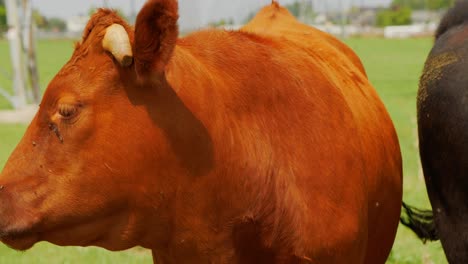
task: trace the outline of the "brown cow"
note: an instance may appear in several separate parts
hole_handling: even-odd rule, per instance
[[[360,61],[352,51],[333,37],[297,22],[287,11],[275,2],[261,11],[253,21],[240,31],[207,30],[177,40],[177,1],[150,0],[143,8],[138,16],[134,31],[112,11],[102,9],[92,17],[71,59],[50,83],[38,112],[0,176],[0,236],[3,242],[16,249],[28,249],[39,241],[48,241],[59,245],[98,246],[113,250],[122,250],[138,245],[151,249],[156,263],[384,263],[392,245],[399,219],[401,199],[401,156],[394,128],[385,108],[367,79]]]

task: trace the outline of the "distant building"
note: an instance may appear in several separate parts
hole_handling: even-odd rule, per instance
[[[434,11],[418,10],[414,10],[411,17],[412,21],[415,24],[428,23],[434,22],[438,23],[441,19],[444,13],[444,11]]]
[[[348,19],[350,24],[358,26],[375,26],[377,22],[377,17],[378,13],[383,9],[380,7],[359,7],[361,8],[356,8],[352,9],[349,15]]]
[[[223,25],[217,28],[225,29],[223,30],[234,31],[239,30],[245,25],[239,24],[235,24],[229,25],[230,24],[226,25]]]
[[[266,4],[271,3],[271,0],[254,1],[250,0],[243,0],[229,1],[228,5],[226,1],[212,0],[188,0],[186,1],[179,1],[179,25],[182,32],[187,32],[205,27],[211,23],[222,20],[222,19],[233,20],[233,24],[240,24],[244,23],[249,14],[259,9]]]
[[[199,0],[191,0],[187,1],[182,1],[179,4],[179,26],[181,31],[184,32],[192,31],[201,28],[203,25],[201,9],[200,5]]]
[[[323,25],[329,22],[327,17],[326,13],[319,13],[315,16],[313,24],[319,25]]]
[[[79,33],[81,34],[85,28],[90,18],[89,16],[73,16],[75,17],[71,17],[66,21],[67,27],[67,31],[70,33],[74,34]]]

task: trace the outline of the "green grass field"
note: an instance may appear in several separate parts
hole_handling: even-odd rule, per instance
[[[426,57],[432,45],[431,39],[390,40],[376,39],[349,39],[348,43],[358,54],[365,64],[369,77],[385,103],[395,123],[400,140],[404,163],[404,197],[405,201],[416,206],[423,207],[429,206],[423,178],[419,169],[419,159],[417,149],[416,110],[416,96],[418,80]],[[40,243],[30,251],[23,253],[13,251],[0,245],[0,263],[151,263],[150,252],[139,249],[118,253],[112,253],[96,248],[61,248],[44,243]],[[442,264],[447,262],[443,254],[440,243],[429,243],[424,245],[407,229],[400,226],[392,253],[387,263],[403,264],[408,263]],[[46,85],[62,65],[70,57],[73,45],[70,41],[41,41],[38,46],[39,66],[42,88]],[[22,125],[0,125],[0,169],[20,138],[26,127]],[[0,58],[8,58],[7,46],[5,42],[0,42]],[[7,60],[0,60],[0,68],[9,68]],[[6,100],[0,99],[0,108],[8,108]],[[0,87],[8,84],[0,75]]]

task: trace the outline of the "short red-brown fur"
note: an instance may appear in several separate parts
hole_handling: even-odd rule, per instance
[[[300,23],[285,9],[274,1],[239,31],[205,30],[177,40],[177,2],[150,0],[138,15],[135,32],[112,11],[102,9],[92,17],[71,59],[49,85],[38,113],[2,172],[0,179],[0,236],[5,243],[19,249],[26,249],[41,239],[60,245],[101,246],[114,251],[139,245],[152,250],[155,263],[384,263],[395,237],[401,201],[401,156],[394,127],[384,106],[366,77],[361,62],[351,49],[332,36]],[[123,68],[101,47],[105,29],[113,23],[122,24],[128,32],[135,56],[135,65]],[[60,105],[77,114],[76,119],[64,120],[59,115]],[[57,139],[57,130],[64,140]]]

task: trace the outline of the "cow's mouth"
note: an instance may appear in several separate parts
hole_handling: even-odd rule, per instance
[[[13,249],[23,251],[31,248],[36,243],[39,241],[39,236],[38,229],[40,221],[40,218],[36,216],[34,218],[33,214],[27,214],[27,217],[24,216],[12,218],[14,220],[5,221],[6,223],[0,229],[0,241],[8,246]],[[25,210],[22,211],[25,212]]]

